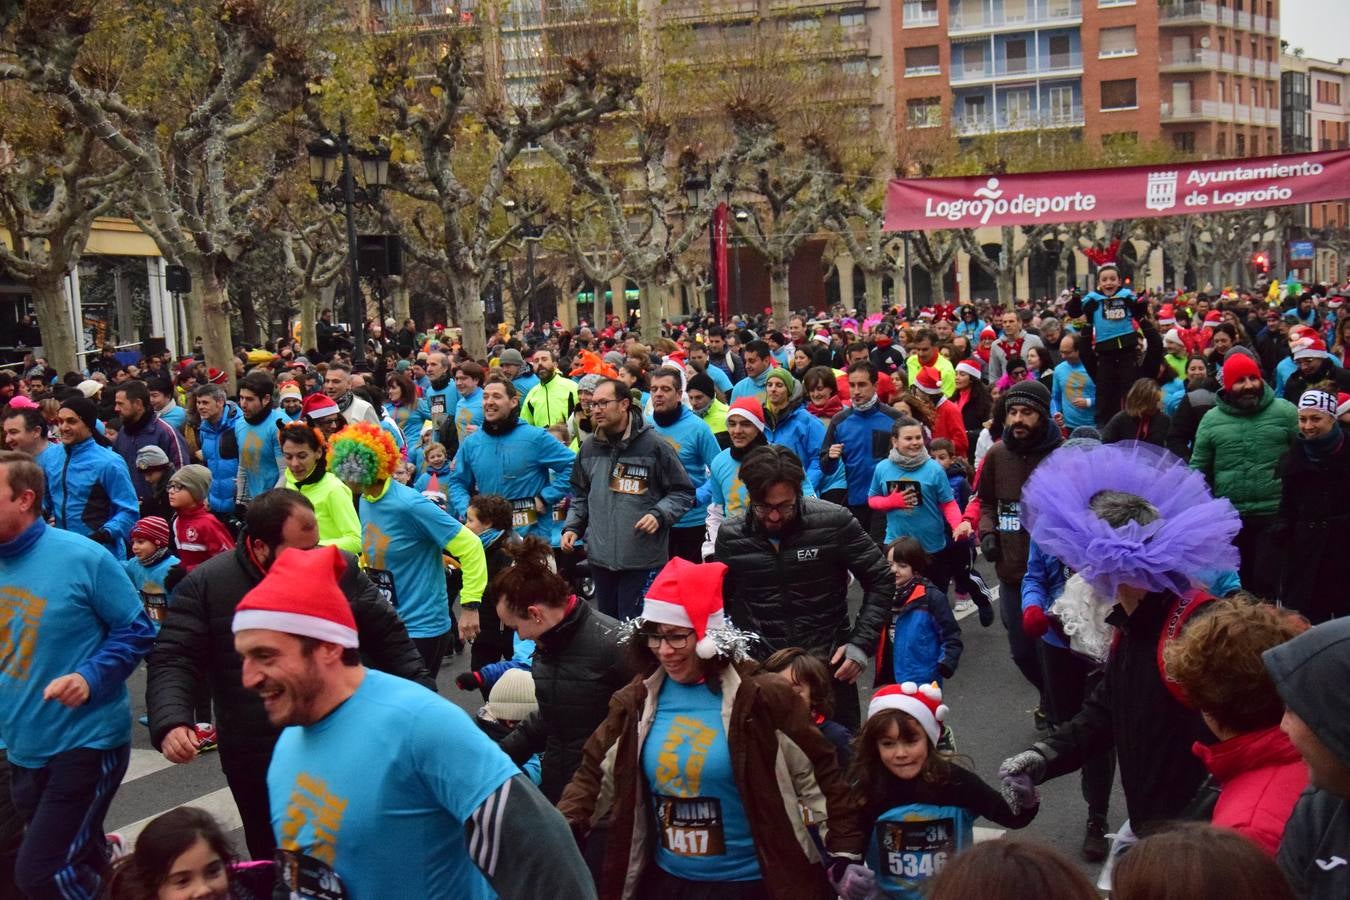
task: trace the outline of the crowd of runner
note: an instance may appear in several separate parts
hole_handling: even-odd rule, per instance
[[[1340,568],[1350,526],[1350,289],[1277,283],[1261,290],[1136,296],[1109,263],[1090,292],[1004,308],[986,303],[857,316],[852,311],[663,323],[658,341],[640,341],[635,320],[492,333],[486,359],[469,359],[455,330],[376,322],[361,370],[326,311],[313,349],[289,339],[239,351],[230,374],[190,357],[92,355],[85,372],[57,373],[32,357],[0,380],[0,896],[38,898],[645,898],[680,900],[995,898],[1347,898],[1350,884],[1350,606]],[[1002,628],[1040,739],[999,764],[958,755],[943,690],[960,668],[965,619]],[[133,845],[103,828],[138,729],[175,765],[215,752],[240,815],[246,847],[234,847],[209,813],[182,806],[147,824]],[[975,819],[1018,830],[1037,816],[1041,782],[1077,772],[1084,802],[1081,846],[1056,849],[1012,837],[974,843]],[[482,696],[473,718],[436,690],[442,662],[467,650],[469,669],[438,687]],[[126,681],[144,663],[147,714],[134,723]],[[1110,809],[1117,777],[1127,808]]]

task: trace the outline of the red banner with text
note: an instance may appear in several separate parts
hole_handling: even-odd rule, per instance
[[[1029,225],[1226,212],[1350,198],[1350,150],[1178,164],[1009,175],[891,180],[887,191],[885,228],[892,231],[928,231],[947,228],[974,228],[982,226]]]

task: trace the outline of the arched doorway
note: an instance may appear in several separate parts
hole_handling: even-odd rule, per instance
[[[998,296],[997,281],[996,277],[972,260],[969,265],[970,297],[974,300],[997,300]],[[982,245],[982,249],[987,258],[996,262],[1001,256],[1002,248],[1000,244],[991,243]]]

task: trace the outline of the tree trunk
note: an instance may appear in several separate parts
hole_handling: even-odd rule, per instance
[[[864,269],[864,293],[867,313],[871,314],[882,310],[884,305],[883,294],[883,280],[882,273]]]
[[[233,300],[239,312],[243,342],[248,343],[261,344],[258,316],[255,302],[251,291],[245,290],[239,292]]]
[[[231,331],[228,276],[220,274],[207,260],[197,260],[189,264],[194,282],[194,296],[201,297],[202,332],[204,356],[207,368],[217,368],[226,374],[226,392],[232,396],[236,393],[236,384]]]
[[[404,321],[410,317],[410,293],[405,280],[401,277],[390,278],[390,297],[392,301],[392,315],[396,320],[396,328],[402,328]]]
[[[62,375],[68,372],[81,370],[76,352],[79,348],[70,323],[67,299],[62,279],[52,282],[33,282],[29,285],[32,295],[42,339],[43,354],[49,365]]]
[[[640,335],[644,344],[651,346],[660,336],[661,327],[660,318],[662,286],[654,278],[642,281],[639,287]]]
[[[1015,303],[1015,291],[1016,269],[1005,265],[1000,265],[996,278],[998,298],[1001,305],[1011,309]]]
[[[316,324],[320,299],[320,292],[318,287],[311,284],[302,288],[300,295],[300,334],[301,354],[306,353],[311,349],[317,347]]]
[[[773,324],[778,328],[786,328],[790,314],[790,290],[789,286],[790,260],[771,264],[770,271],[771,304]]]
[[[471,359],[478,360],[486,359],[487,351],[485,320],[480,298],[480,285],[478,277],[471,273],[466,274],[450,271],[448,275],[454,297],[455,313],[455,322],[462,330],[463,347]]]

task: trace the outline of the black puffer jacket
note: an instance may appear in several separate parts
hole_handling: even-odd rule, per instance
[[[500,746],[519,765],[541,752],[541,789],[551,803],[556,803],[582,761],[585,743],[607,716],[610,698],[629,681],[618,642],[618,623],[579,600],[572,611],[556,626],[537,640],[532,669],[539,709],[522,721]]]
[[[723,523],[716,538],[715,558],[729,566],[724,581],[725,610],[736,627],[759,634],[769,652],[793,646],[805,648],[824,662],[845,642],[857,646],[869,657],[874,651],[894,595],[894,582],[888,566],[875,543],[844,507],[813,498],[802,498],[796,523],[781,535],[777,549],[753,516],[734,517]],[[850,571],[865,591],[857,622],[850,626],[846,596]]]
[[[148,656],[147,701],[152,743],[157,749],[165,735],[175,727],[193,724],[196,689],[203,681],[210,686],[222,753],[269,751],[280,732],[269,723],[258,695],[242,687],[242,663],[235,649],[231,625],[237,603],[263,578],[263,572],[252,562],[242,541],[234,551],[218,555],[197,567],[177,586],[153,650]],[[351,605],[357,628],[363,661],[374,668],[415,681],[435,691],[435,686],[395,610],[379,597],[373,584],[358,568],[354,555],[343,553],[348,567],[338,584]]]

